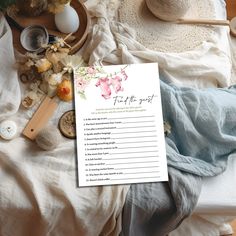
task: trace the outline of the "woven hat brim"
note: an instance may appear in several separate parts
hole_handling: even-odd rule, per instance
[[[164,52],[180,52],[192,50],[201,44],[202,42],[210,39],[214,31],[214,27],[203,25],[195,25],[177,24],[173,22],[166,22],[159,19],[153,15],[147,7],[145,0],[137,0],[133,1],[127,0],[122,0],[119,10],[119,19],[122,23],[126,23],[136,31],[136,40],[149,49]],[[201,18],[214,19],[216,14],[215,9],[214,3],[210,0],[191,0],[191,6],[190,8],[184,17],[187,18]]]

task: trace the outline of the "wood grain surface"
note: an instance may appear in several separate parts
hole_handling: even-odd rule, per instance
[[[236,220],[235,220],[231,223],[232,229],[233,227],[234,232],[233,236],[236,236]]]
[[[234,17],[236,17],[236,0],[226,0],[227,16],[227,17],[229,20],[233,18]]]
[[[80,25],[78,30],[73,34],[75,36],[75,40],[69,43],[72,47],[70,51],[70,54],[72,54],[79,50],[82,46],[85,41],[86,40],[89,29],[90,23],[90,19],[89,14],[86,8],[83,3],[78,1],[79,0],[72,0],[71,4],[77,12],[79,16],[80,21]],[[43,12],[40,16],[34,17],[29,17],[22,15],[18,14],[13,17],[17,23],[24,27],[26,27],[30,25],[42,25],[49,30],[49,33],[54,34],[52,33],[58,34],[62,37],[65,37],[66,35],[59,32],[56,27],[54,20],[54,15],[50,13],[46,12],[44,14]],[[20,39],[20,31],[14,27],[15,26],[10,25],[13,33],[13,43],[15,48],[22,53],[26,52],[24,48],[21,46]]]
[[[27,124],[24,130],[23,131],[23,135],[27,137],[32,140],[34,140],[41,129],[45,127],[47,124],[47,123],[54,113],[58,106],[57,102],[53,99],[50,98],[46,96],[36,111],[33,115],[33,116]]]

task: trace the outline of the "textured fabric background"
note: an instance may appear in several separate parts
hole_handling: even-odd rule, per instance
[[[0,122],[4,119],[10,119],[16,121],[18,128],[18,133],[17,137],[10,141],[5,141],[0,138],[0,174],[1,178],[0,185],[0,235],[23,236],[29,235],[40,236],[52,235],[63,236],[67,235],[74,236],[81,235],[85,236],[106,235],[118,235],[121,229],[121,214],[127,192],[130,185],[86,188],[77,188],[76,173],[76,168],[75,141],[64,138],[61,144],[54,151],[43,151],[35,143],[27,139],[21,135],[21,133],[34,111],[28,111],[19,107],[24,90],[18,81],[16,69],[14,68],[15,60],[13,48],[11,31],[2,14],[0,12]],[[61,102],[50,123],[56,126],[60,117],[64,112],[73,108],[74,105]]]

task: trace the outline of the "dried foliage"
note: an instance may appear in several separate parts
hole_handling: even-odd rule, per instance
[[[48,0],[48,11],[55,14],[56,13],[60,12],[64,9],[64,5],[70,2],[70,0]]]
[[[39,15],[42,11],[46,10],[54,14],[61,12],[64,8],[64,5],[70,2],[72,0],[1,0],[0,3],[0,10],[4,11],[5,10],[15,4],[19,10],[23,13],[27,15]]]

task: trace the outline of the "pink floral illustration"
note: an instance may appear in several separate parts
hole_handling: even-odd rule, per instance
[[[97,83],[96,84],[97,87],[100,86],[102,94],[102,96],[106,99],[110,98],[111,94],[110,84],[110,80],[106,77],[107,78],[102,78],[98,79]]]
[[[102,96],[106,99],[110,98],[113,89],[114,90],[116,94],[117,93],[124,90],[122,86],[122,82],[126,80],[127,80],[128,76],[125,71],[125,68],[128,66],[126,66],[119,71],[120,72],[116,72],[113,74],[107,74],[105,77],[99,78],[96,84],[97,87],[100,86],[102,92]]]
[[[98,71],[92,66],[87,68],[87,73],[91,75],[93,75]]]
[[[123,88],[121,82],[122,82],[122,78],[119,76],[115,76],[114,78],[110,79],[110,82],[112,86],[115,91],[115,93],[120,92],[118,91],[123,91]]]
[[[83,93],[84,92],[86,87],[88,86],[89,82],[90,81],[83,79],[85,78],[79,77],[77,77],[76,82],[76,87],[80,93]]]
[[[122,76],[123,75],[125,81],[128,77],[124,69],[122,69],[121,72]]]
[[[96,80],[96,87],[100,87],[101,92],[101,96],[105,98],[106,99],[110,98],[113,91],[116,93],[120,92],[124,90],[122,85],[123,81],[127,80],[128,76],[125,70],[128,66],[129,65],[125,65],[124,67],[117,71],[113,73],[108,73],[103,66],[101,66],[79,67],[76,72],[75,83],[76,89],[79,94],[81,98],[86,99],[85,89],[89,84],[92,80]]]

